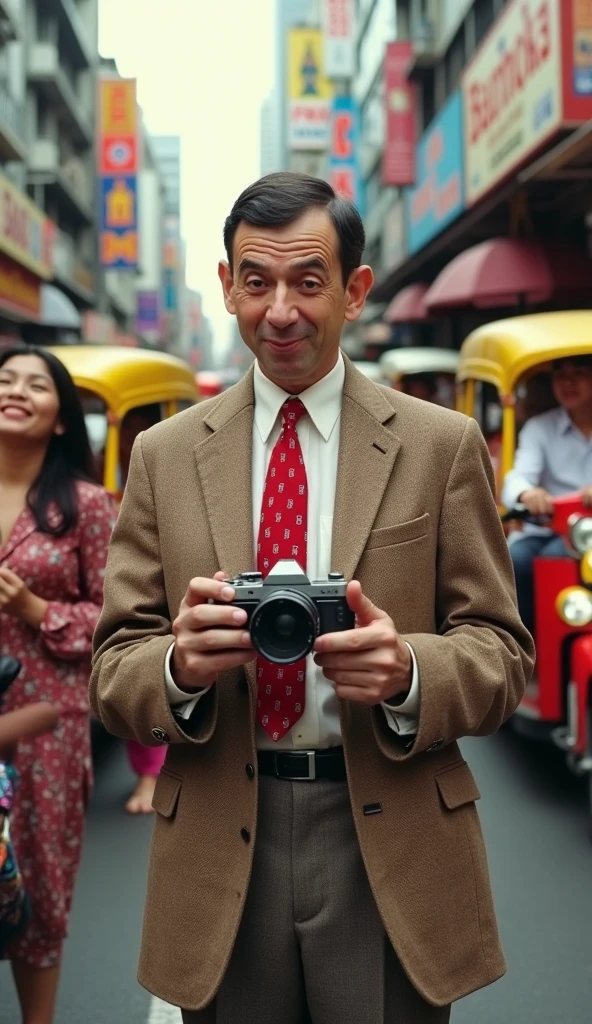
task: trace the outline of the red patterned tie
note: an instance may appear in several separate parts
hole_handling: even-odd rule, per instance
[[[265,577],[280,559],[294,559],[306,573],[307,565],[307,478],[296,426],[306,410],[300,399],[292,398],[286,401],[282,409],[283,419],[281,434],[272,451],[264,488],[257,552],[258,569]],[[305,703],[305,659],[291,665],[276,665],[260,657],[257,661],[258,687],[257,721],[274,741],[281,739],[303,715]]]

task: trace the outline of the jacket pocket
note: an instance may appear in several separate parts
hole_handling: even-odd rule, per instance
[[[366,545],[366,550],[394,545],[407,542],[425,537],[428,531],[429,513],[425,513],[420,517],[397,525],[370,531]]]
[[[453,810],[465,804],[474,802],[479,799],[481,795],[471,771],[467,763],[463,761],[436,774],[435,779],[442,800],[447,810]]]
[[[165,818],[171,818],[176,810],[182,782],[182,777],[171,774],[162,768],[157,780],[152,801],[152,807],[157,813]]]

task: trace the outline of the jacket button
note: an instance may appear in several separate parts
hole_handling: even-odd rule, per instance
[[[151,730],[152,735],[154,739],[161,743],[169,743],[170,741],[169,735],[167,733],[162,727],[156,727]]]
[[[251,837],[250,832],[247,828],[243,827],[240,831],[241,838],[243,839],[245,843],[249,844]]]
[[[427,752],[430,752],[435,750],[442,746],[444,742],[444,738],[439,738],[426,748]]]
[[[255,773],[254,768],[252,764],[248,763],[245,767],[245,770],[248,778],[251,779],[253,778]]]

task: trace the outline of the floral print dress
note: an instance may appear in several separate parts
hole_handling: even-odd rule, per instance
[[[19,744],[15,765],[21,778],[11,817],[11,832],[19,864],[32,904],[32,921],[23,935],[10,946],[7,955],[41,968],[58,964],[67,930],[75,878],[80,861],[85,811],[92,783],[88,690],[92,636],[101,609],[104,574],[109,540],[115,519],[115,504],[106,492],[94,484],[78,483],[79,512],[77,525],[63,537],[56,538],[38,531],[32,513],[25,508],[0,551],[0,564],[14,571],[36,595],[49,603],[39,631],[5,613],[0,613],[0,653],[14,656],[22,662],[22,671],[5,696],[4,710],[13,710],[38,701],[49,701],[62,711],[55,732]]]

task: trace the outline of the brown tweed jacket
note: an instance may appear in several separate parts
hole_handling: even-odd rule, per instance
[[[518,705],[532,670],[533,646],[517,615],[512,570],[492,491],[492,474],[487,451],[475,421],[371,383],[347,361],[333,536],[333,567],[358,580],[373,602],[387,611],[418,656],[421,698],[418,735],[410,749],[388,728],[382,710],[347,702],[339,707],[353,814],[366,869],[387,932],[414,986],[433,1004],[443,1005],[499,978],[506,970],[493,910],[485,851],[475,804],[480,793],[456,742],[461,736],[492,734]],[[139,978],[144,987],[173,1004],[196,1010],[210,1003],[224,974],[241,918],[256,838],[257,779],[247,767],[256,764],[254,714],[256,687],[253,671],[226,673],[201,702],[185,733],[168,708],[163,663],[172,639],[171,624],[192,576],[211,576],[220,568],[231,574],[253,567],[251,468],[253,381],[251,372],[231,390],[152,428],[136,442],[129,480],[111,547],[91,685],[92,706],[110,732],[153,745],[159,737],[170,745],[153,801],[157,814],[152,846]],[[364,815],[364,806],[380,802],[383,813]]]

